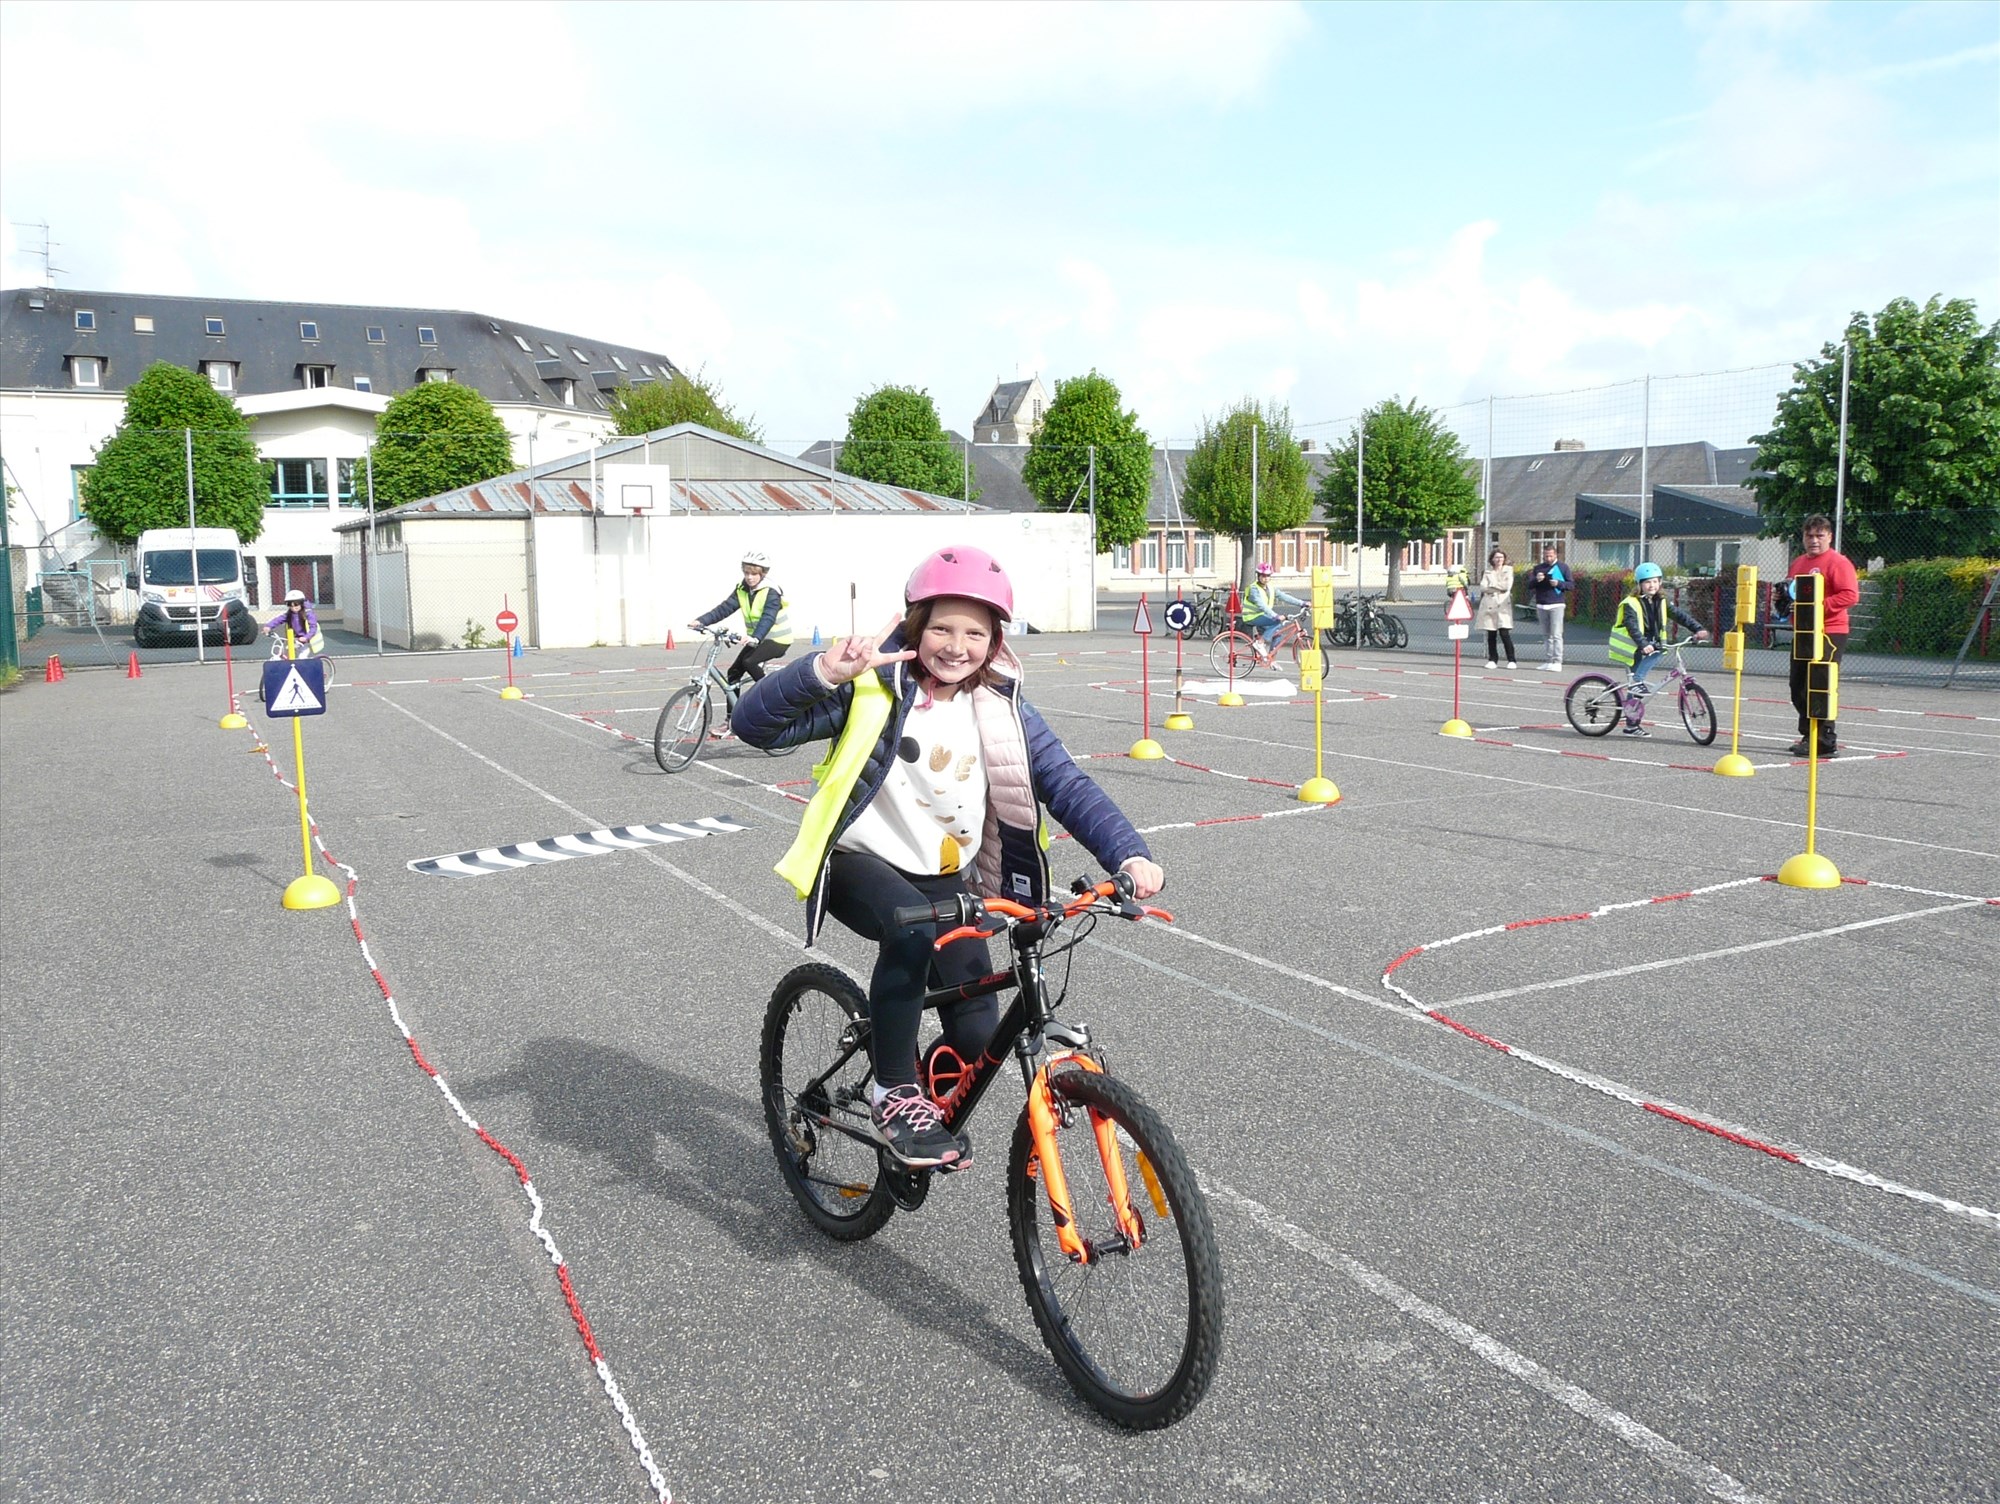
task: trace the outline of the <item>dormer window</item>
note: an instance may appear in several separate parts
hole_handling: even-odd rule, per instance
[[[372,392],[372,379],[364,375],[356,375],[353,379],[353,388],[358,392]]]
[[[96,327],[94,311],[90,310],[80,309],[75,311],[74,320],[74,326],[79,331],[93,331]]]
[[[437,334],[435,328],[424,326],[420,326],[417,331],[419,343],[424,346],[436,346],[438,342]]]
[[[222,317],[210,316],[204,319],[204,332],[210,336],[223,336],[226,332],[225,323]]]
[[[234,387],[233,375],[235,367],[234,362],[224,361],[208,361],[202,363],[202,374],[207,378],[214,389],[221,392],[231,392]]]
[[[420,368],[420,379],[424,382],[449,382],[451,378],[451,372],[448,368],[434,367]]]
[[[565,378],[554,381],[551,385],[564,405],[575,407],[575,392],[576,384],[574,380]]]
[[[333,367],[315,363],[301,366],[301,376],[303,388],[312,389],[324,388],[330,385]]]
[[[76,387],[95,389],[102,386],[102,362],[98,357],[78,356],[70,358],[73,382]]]
[[[316,342],[319,338],[319,329],[316,321],[301,321],[299,327],[301,341]]]

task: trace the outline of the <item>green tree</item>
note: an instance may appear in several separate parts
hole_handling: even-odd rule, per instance
[[[1400,568],[1403,546],[1411,541],[1436,539],[1479,520],[1482,504],[1464,444],[1429,408],[1392,398],[1365,412],[1361,428],[1333,452],[1317,496],[1331,532],[1338,536],[1354,536],[1357,487],[1365,482],[1360,533],[1364,546],[1385,548],[1388,559],[1387,597],[1400,600]]]
[[[152,366],[128,389],[122,422],[100,449],[81,486],[82,511],[105,537],[128,543],[146,529],[188,525],[186,432],[193,430],[195,525],[232,528],[245,543],[260,534],[272,486],[255,448],[246,416],[200,374],[162,362]]]
[[[635,387],[624,383],[610,397],[610,407],[619,435],[635,436],[685,423],[698,424],[752,443],[761,443],[764,435],[752,416],[738,414],[724,401],[720,387],[699,373],[692,376],[676,370],[668,381],[648,383]]]
[[[1971,300],[1932,298],[1921,309],[1907,298],[1894,299],[1872,320],[1857,311],[1845,331],[1851,354],[1843,551],[1858,558],[1881,556],[1887,561],[2000,552],[2000,323],[1981,329]],[[1827,343],[1817,359],[1795,365],[1793,386],[1780,397],[1771,431],[1754,437],[1761,475],[1754,481],[1764,536],[1795,535],[1805,515],[1835,512],[1842,355],[1839,343]]]
[[[1065,512],[1086,506],[1092,482],[1092,451],[1095,456],[1096,553],[1132,543],[1148,532],[1147,506],[1152,484],[1152,445],[1135,414],[1124,409],[1118,385],[1093,369],[1088,375],[1061,380],[1023,466],[1022,479],[1042,511]]]
[[[377,420],[373,452],[373,495],[377,510],[441,494],[502,474],[512,469],[511,440],[489,401],[476,389],[453,382],[424,382],[394,397]]]
[[[885,385],[861,397],[849,416],[846,436],[837,453],[835,468],[846,474],[889,485],[975,501],[980,493],[976,484],[969,484],[968,457],[944,432],[932,399],[926,390]]]
[[[1252,454],[1255,450],[1255,527],[1260,536],[1297,527],[1308,518],[1311,504],[1308,464],[1294,435],[1289,408],[1279,403],[1260,404],[1246,397],[1218,420],[1204,420],[1200,437],[1186,464],[1184,500],[1188,513],[1210,531],[1235,535],[1242,540],[1240,582],[1247,584],[1255,561],[1248,543],[1252,525]]]

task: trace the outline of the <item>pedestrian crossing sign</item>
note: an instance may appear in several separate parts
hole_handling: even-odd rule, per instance
[[[273,717],[295,717],[324,714],[326,709],[325,664],[321,659],[306,658],[297,660],[272,659],[263,666],[262,690],[266,713]]]

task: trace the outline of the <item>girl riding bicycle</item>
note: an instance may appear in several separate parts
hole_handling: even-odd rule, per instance
[[[868,988],[874,1073],[872,1124],[878,1140],[903,1167],[962,1169],[970,1164],[969,1144],[945,1128],[937,1105],[919,1082],[917,1040],[926,986],[972,982],[992,969],[984,940],[965,939],[934,953],[935,926],[896,927],[892,911],[973,891],[1035,905],[1050,893],[1043,806],[1109,871],[1129,871],[1140,899],[1159,892],[1165,878],[1145,842],[1109,798],[1078,766],[1021,692],[1021,663],[1003,641],[1014,598],[1006,573],[983,549],[951,546],[921,561],[906,584],[907,613],[876,636],[849,637],[750,686],[737,706],[733,727],[743,743],[767,749],[822,739],[833,741],[797,838],[777,869],[807,902],[807,945],[827,913],[880,948]],[[925,1063],[942,1073],[980,1057],[999,1022],[998,998],[989,996],[939,1011],[945,1038]]]
[[[325,642],[313,607],[301,589],[289,590],[284,599],[284,610],[267,622],[266,629],[273,637],[273,656],[284,656],[287,649],[286,630],[289,625],[298,656],[317,656],[324,652]]]
[[[1663,572],[1657,563],[1641,563],[1634,572],[1635,594],[1626,597],[1619,606],[1608,643],[1609,661],[1629,670],[1636,686],[1625,697],[1625,736],[1645,737],[1650,735],[1643,726],[1645,682],[1663,650],[1666,631],[1670,619],[1693,632],[1696,643],[1708,641],[1708,633],[1694,617],[1663,597]]]

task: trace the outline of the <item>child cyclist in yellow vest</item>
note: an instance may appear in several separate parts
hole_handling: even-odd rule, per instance
[[[728,668],[726,676],[730,681],[761,680],[766,674],[765,664],[783,656],[792,641],[783,594],[777,586],[768,584],[769,562],[765,553],[751,549],[742,557],[742,582],[718,604],[688,624],[694,629],[704,629],[740,611],[747,641]]]
[[[1696,619],[1664,597],[1661,567],[1653,562],[1641,563],[1634,572],[1634,593],[1621,601],[1607,647],[1611,663],[1628,669],[1639,686],[1625,695],[1625,735],[1639,737],[1651,736],[1642,724],[1646,680],[1664,648],[1669,621],[1677,622],[1694,634],[1693,641],[1706,643],[1709,635]]]
[[[1109,871],[1129,872],[1140,899],[1159,892],[1165,878],[1145,842],[1105,793],[1081,770],[1021,691],[1021,664],[1003,640],[1013,609],[1012,585],[996,560],[978,548],[952,546],[924,558],[907,582],[906,613],[876,636],[846,638],[750,687],[733,717],[737,736],[748,745],[770,749],[831,738],[833,744],[797,839],[777,869],[807,902],[807,943],[828,914],[880,948],[868,988],[875,1081],[872,1121],[876,1137],[902,1165],[957,1170],[970,1166],[970,1145],[944,1128],[932,1082],[949,1079],[984,1051],[999,1021],[994,995],[939,1009],[945,1036],[918,1068],[917,1041],[926,987],[971,981],[992,971],[985,941],[967,938],[934,953],[935,925],[897,928],[892,911],[970,892],[1036,904],[1049,895],[1044,806]]]

